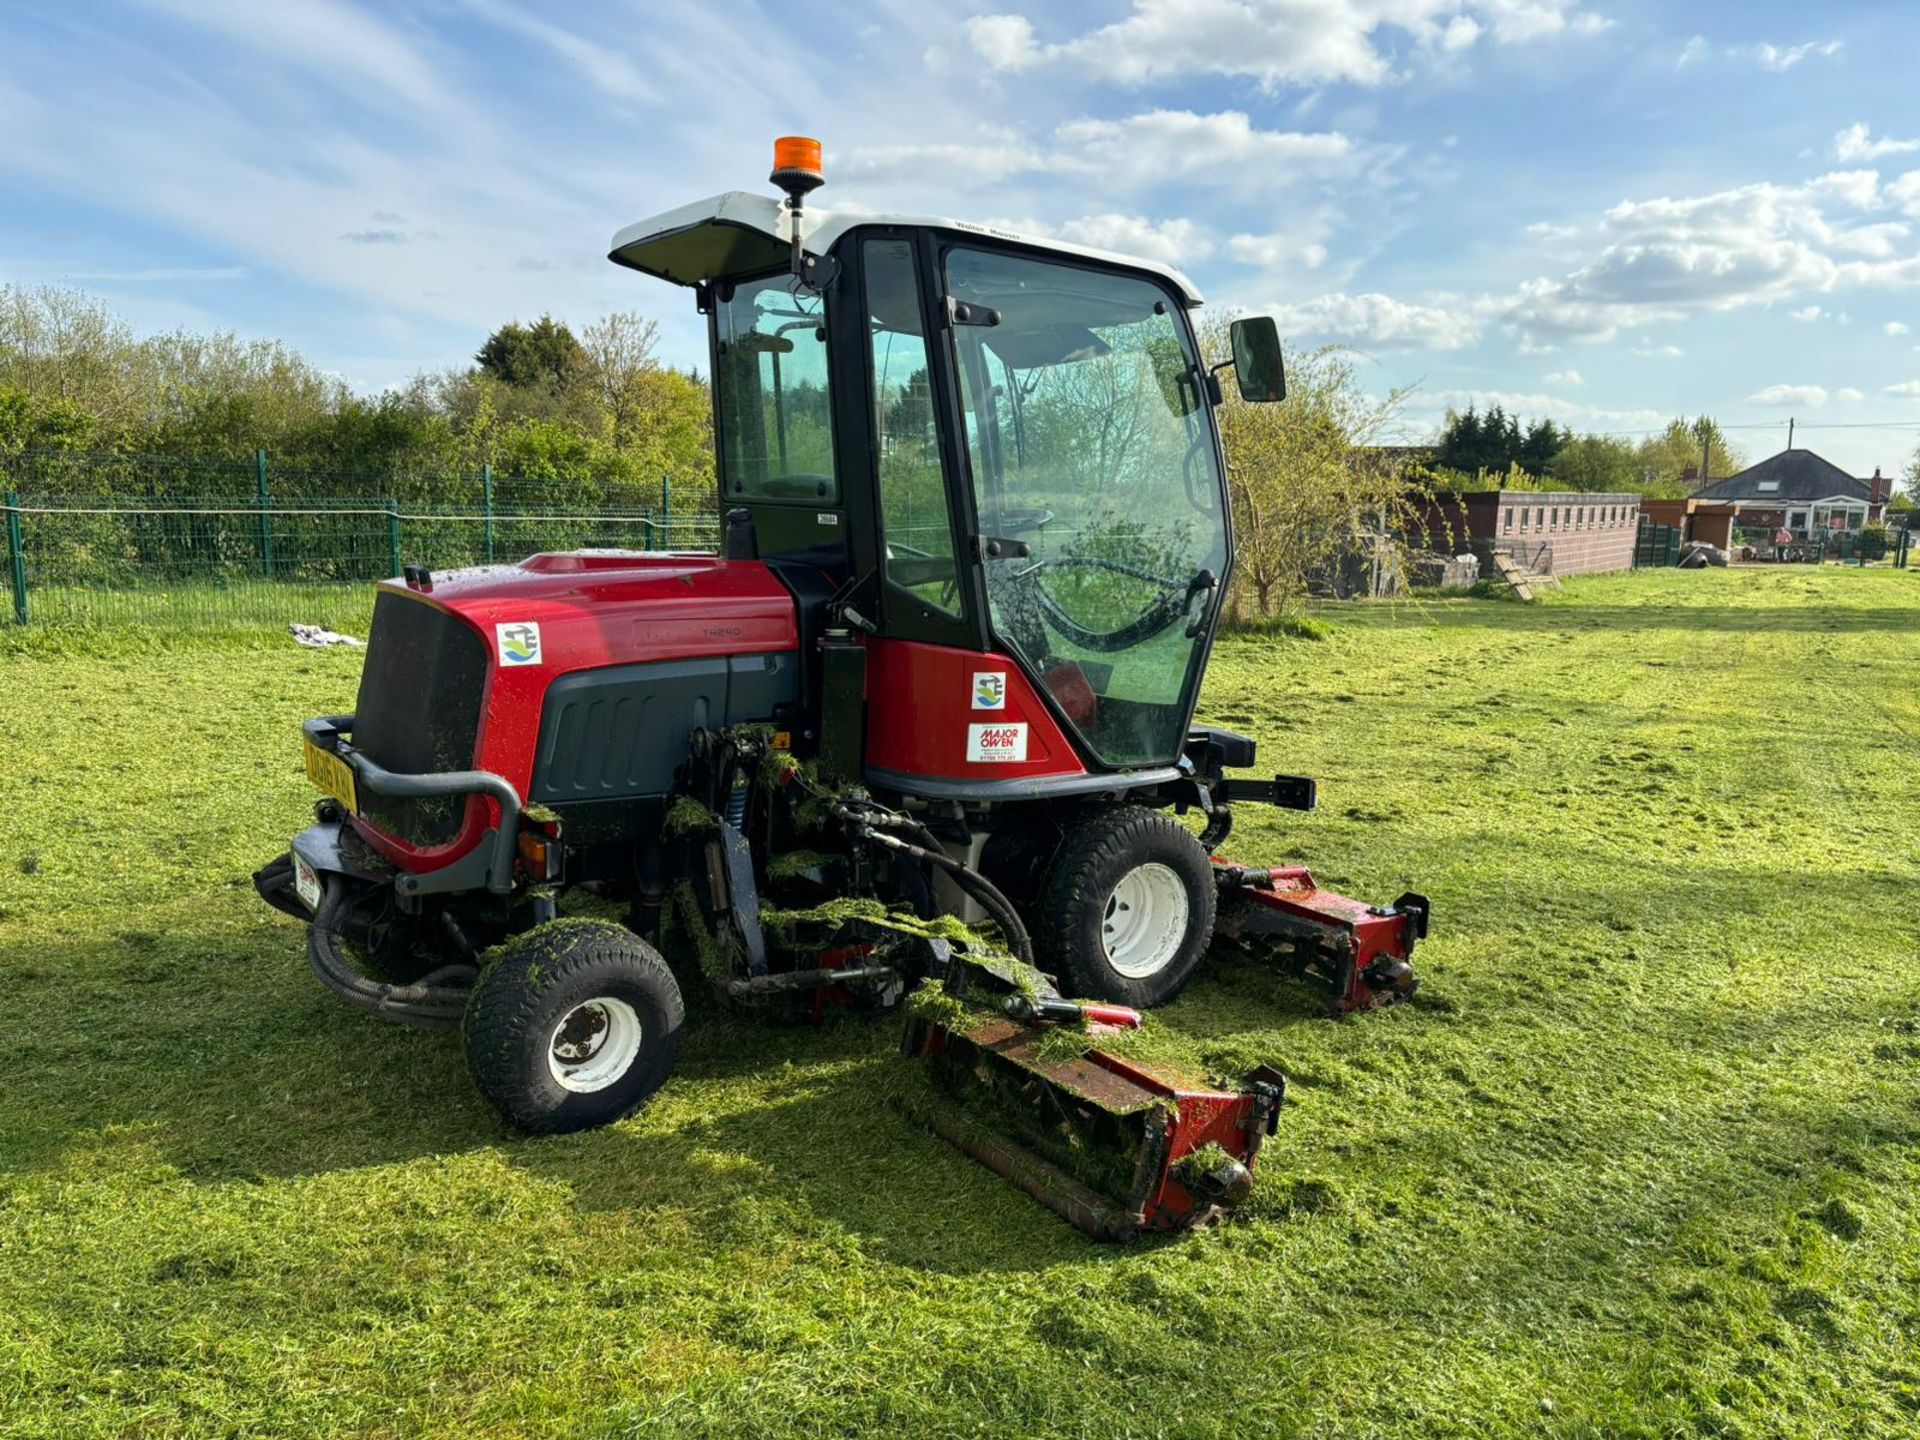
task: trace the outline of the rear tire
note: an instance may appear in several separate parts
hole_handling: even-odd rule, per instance
[[[1166,1003],[1179,992],[1211,942],[1216,910],[1213,868],[1198,839],[1168,815],[1131,804],[1091,811],[1067,824],[1065,836],[1035,908],[1035,938],[1039,968],[1055,973],[1072,995],[1146,1008]]]
[[[677,1057],[685,1013],[680,989],[660,955],[631,932],[611,922],[566,919],[515,936],[496,949],[474,985],[465,1009],[462,1038],[470,1070],[480,1092],[513,1126],[537,1134],[565,1133],[609,1124],[637,1111],[668,1078]]]

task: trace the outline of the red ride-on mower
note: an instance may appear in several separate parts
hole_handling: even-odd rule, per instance
[[[305,767],[322,792],[316,823],[254,878],[267,901],[307,923],[312,969],[343,999],[398,1020],[459,1028],[477,1087],[514,1125],[540,1133],[600,1126],[633,1112],[669,1077],[685,1015],[671,952],[730,1004],[789,1016],[910,1006],[907,1050],[925,1061],[925,1122],[1090,1231],[1114,1237],[1193,1224],[1239,1202],[1285,1086],[1266,1066],[1227,1090],[1171,1078],[1128,1059],[1115,1038],[1178,993],[1215,939],[1291,959],[1329,982],[1336,1010],[1401,1000],[1415,990],[1408,958],[1428,919],[1420,896],[1372,907],[1318,890],[1304,870],[1251,868],[1214,860],[1238,803],[1313,808],[1311,780],[1227,778],[1256,761],[1250,739],[1191,723],[1234,552],[1215,408],[1226,363],[1247,400],[1282,399],[1281,353],[1271,320],[1236,321],[1231,361],[1208,365],[1188,318],[1200,297],[1168,267],[950,221],[802,211],[820,176],[817,143],[780,141],[774,177],[788,201],[722,194],[616,235],[613,261],[689,288],[709,326],[723,538],[719,554],[578,552],[444,574],[416,566],[379,587],[355,713],[306,722]]]

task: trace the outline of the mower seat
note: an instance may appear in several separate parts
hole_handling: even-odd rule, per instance
[[[1045,684],[1064,713],[1073,724],[1083,729],[1090,725],[1099,708],[1099,698],[1078,661],[1065,660],[1048,669],[1044,675]]]

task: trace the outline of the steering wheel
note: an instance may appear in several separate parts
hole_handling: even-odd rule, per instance
[[[1186,615],[1196,593],[1213,590],[1218,582],[1210,570],[1201,570],[1186,584],[1123,563],[1092,556],[1063,556],[1040,560],[1017,573],[1017,578],[1029,581],[1038,607],[1049,623],[1072,644],[1101,654],[1127,650],[1163,632]],[[1137,618],[1112,631],[1095,631],[1082,626],[1061,608],[1037,577],[1049,569],[1091,569],[1121,575],[1156,586],[1162,592]]]
[[[1041,507],[1001,507],[993,512],[995,533],[1002,538],[1011,538],[1038,531],[1055,518],[1055,511]]]

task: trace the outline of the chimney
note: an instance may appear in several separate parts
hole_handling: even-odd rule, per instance
[[[1886,497],[1886,483],[1882,475],[1881,468],[1877,466],[1869,483],[1870,487],[1869,502],[1871,507],[1878,507],[1882,505]]]

